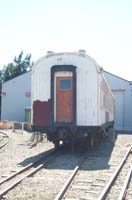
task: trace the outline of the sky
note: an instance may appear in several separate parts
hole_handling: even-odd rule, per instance
[[[51,50],[55,52],[75,52],[81,49],[85,49],[88,55],[94,58],[99,65],[103,67],[103,69],[107,71],[123,78],[132,81],[132,28],[132,0],[0,0],[0,68],[2,69],[3,65],[13,61],[14,57],[18,55],[23,49],[25,56],[28,52],[32,54],[32,60],[35,61],[46,54],[47,51]]]

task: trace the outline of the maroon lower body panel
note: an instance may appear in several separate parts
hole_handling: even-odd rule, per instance
[[[51,106],[50,99],[47,101],[41,101],[37,100],[33,102],[33,125],[36,126],[49,126],[51,121]]]

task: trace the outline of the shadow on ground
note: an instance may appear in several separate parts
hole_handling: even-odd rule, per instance
[[[62,170],[72,170],[77,164],[80,159],[85,154],[83,153],[87,153],[86,159],[85,159],[84,163],[81,168],[83,170],[98,170],[109,169],[109,162],[114,145],[108,138],[105,138],[93,147],[92,148],[90,147],[88,148],[82,144],[75,147],[75,149],[73,153],[70,146],[61,146],[59,150],[56,155],[54,155],[53,159],[45,166],[44,167],[48,169],[52,169],[57,170],[57,169]],[[18,165],[25,166],[39,159],[43,156],[44,156],[52,150],[49,150],[47,151],[34,156],[26,158],[22,162],[18,163]],[[118,134],[116,131],[116,137],[117,139]],[[41,160],[41,163],[45,162],[43,161],[45,160]],[[36,167],[39,165],[37,164],[34,166]]]

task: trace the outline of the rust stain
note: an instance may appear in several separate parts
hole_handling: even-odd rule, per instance
[[[37,100],[33,102],[33,124],[37,126],[49,126],[51,121],[51,106],[50,99],[47,101],[43,101]]]

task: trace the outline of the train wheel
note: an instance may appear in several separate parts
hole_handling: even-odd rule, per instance
[[[55,148],[55,149],[59,149],[59,140],[57,140],[54,142]]]
[[[90,141],[90,146],[93,147],[95,142],[94,136],[95,135],[91,134]]]
[[[108,137],[110,141],[114,144],[116,139],[115,129],[114,128],[110,128],[109,130],[109,134]]]

